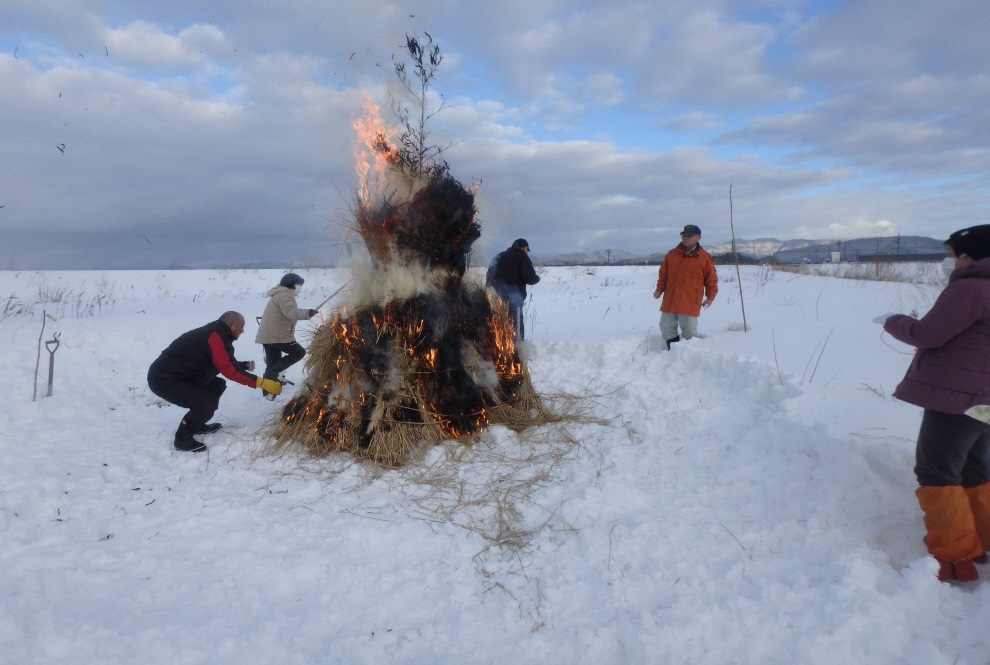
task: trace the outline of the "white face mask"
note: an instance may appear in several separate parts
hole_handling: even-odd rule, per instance
[[[947,257],[943,259],[941,266],[943,272],[947,278],[952,274],[956,267],[956,258]]]

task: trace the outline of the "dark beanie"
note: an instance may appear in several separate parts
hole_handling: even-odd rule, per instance
[[[518,249],[529,248],[529,243],[525,239],[519,238],[512,243],[511,247]]]
[[[295,273],[288,273],[283,276],[279,282],[280,286],[291,288],[295,288],[296,286],[304,284],[305,279]]]
[[[990,223],[967,228],[954,232],[944,244],[952,248],[957,257],[965,254],[975,260],[990,257]]]

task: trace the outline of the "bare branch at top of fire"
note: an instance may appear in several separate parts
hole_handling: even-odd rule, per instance
[[[447,171],[448,165],[442,158],[443,148],[429,144],[428,122],[446,106],[444,98],[440,94],[440,105],[428,111],[428,92],[443,58],[442,52],[429,33],[425,33],[425,39],[412,35],[406,35],[405,49],[411,59],[414,74],[410,74],[405,62],[393,55],[393,64],[397,77],[413,100],[414,108],[393,96],[391,103],[393,114],[405,130],[400,138],[401,147],[397,151],[413,175],[425,175],[431,172],[441,174]]]

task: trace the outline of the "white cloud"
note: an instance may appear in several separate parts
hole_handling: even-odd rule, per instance
[[[776,36],[772,27],[733,20],[715,11],[702,9],[686,15],[668,34],[659,34],[655,52],[655,66],[651,71],[643,66],[647,93],[660,96],[672,95],[680,100],[705,104],[725,103],[745,106],[799,100],[804,94],[803,89],[773,75],[770,71],[767,52]]]
[[[860,217],[843,222],[837,222],[818,227],[799,226],[796,230],[799,237],[830,240],[869,237],[886,237],[898,235],[899,231],[896,224],[889,220],[872,220],[864,217]]]
[[[664,128],[675,131],[692,130],[698,129],[703,130],[714,130],[720,128],[721,123],[714,115],[696,110],[669,119],[661,123]]]
[[[643,203],[644,201],[643,197],[624,194],[613,194],[597,199],[590,204],[591,207],[616,206],[627,206],[627,205]]]
[[[590,99],[596,106],[603,107],[614,106],[622,101],[624,96],[622,79],[613,73],[607,72],[599,72],[588,75],[574,85],[574,93],[580,97]]]
[[[191,70],[210,64],[208,52],[218,50],[223,46],[224,40],[222,32],[214,26],[195,25],[183,30],[178,36],[167,34],[154,25],[142,20],[138,20],[120,28],[106,28],[104,36],[107,57],[112,53],[112,63],[135,69],[164,70],[168,69]]]
[[[990,76],[982,70],[990,54],[974,23],[989,13],[984,4],[867,1],[849,4],[708,0],[595,4],[573,0],[476,4],[429,0],[410,10],[388,1],[307,3],[110,2],[102,5],[65,0],[58,5],[12,0],[7,23],[0,23],[0,80],[5,81],[3,155],[15,167],[0,201],[0,219],[8,230],[58,229],[78,239],[101,231],[132,239],[150,230],[183,246],[207,229],[258,254],[331,235],[353,199],[352,117],[360,111],[362,84],[383,102],[394,83],[391,61],[408,33],[430,31],[447,55],[433,89],[448,106],[431,121],[431,140],[444,147],[456,178],[477,182],[486,244],[499,248],[516,236],[558,251],[606,242],[628,250],[667,245],[685,223],[699,224],[712,243],[728,236],[728,186],[734,185],[735,220],[739,237],[903,233],[942,234],[985,221],[990,165]],[[32,252],[29,244],[3,248],[19,258]],[[806,14],[818,6],[828,11],[816,18]],[[89,252],[109,251],[104,240]]]

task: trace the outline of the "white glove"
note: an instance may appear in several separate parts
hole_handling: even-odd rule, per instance
[[[976,405],[966,410],[964,414],[985,423],[990,423],[990,405]]]
[[[899,313],[895,312],[889,312],[878,316],[872,319],[872,323],[884,324],[888,318]]]

